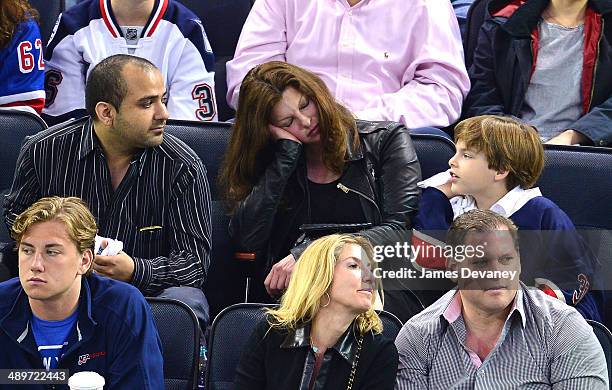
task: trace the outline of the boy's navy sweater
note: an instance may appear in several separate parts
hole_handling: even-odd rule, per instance
[[[578,233],[568,215],[547,197],[539,196],[532,199],[509,217],[519,229],[519,238],[521,262],[521,280],[527,284],[533,286],[535,278],[543,278],[551,281],[561,289],[567,303],[574,306],[585,318],[602,322],[603,297],[600,288],[597,272],[599,267],[599,262]],[[450,201],[444,193],[433,186],[423,189],[415,225],[416,229],[443,240],[453,220],[453,212]],[[584,279],[581,275],[587,276],[590,287],[587,293],[584,287]]]

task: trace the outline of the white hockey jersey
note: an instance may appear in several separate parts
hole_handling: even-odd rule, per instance
[[[45,53],[46,68],[45,85],[47,99],[43,113],[49,118],[58,117],[64,119],[86,115],[85,108],[85,82],[90,70],[103,59],[116,54],[130,54],[148,59],[161,70],[168,92],[168,107],[170,118],[205,121],[217,120],[217,114],[214,91],[214,57],[201,22],[194,13],[175,0],[157,0],[147,24],[141,29],[123,29],[118,25],[111,9],[110,0],[87,0],[77,4],[59,16]],[[140,35],[134,36],[138,30]]]

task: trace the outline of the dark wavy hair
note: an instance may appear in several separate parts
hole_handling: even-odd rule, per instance
[[[335,101],[328,88],[318,76],[297,66],[282,61],[272,61],[255,67],[248,72],[241,84],[235,122],[227,151],[222,164],[219,182],[229,208],[232,212],[239,202],[247,196],[274,157],[274,141],[267,126],[271,123],[271,115],[274,107],[282,98],[282,94],[287,87],[292,87],[310,99],[317,106],[319,118],[319,127],[322,145],[323,161],[327,168],[337,173],[342,173],[349,141],[355,148],[360,144],[353,115],[343,106]]]
[[[38,12],[31,6],[27,0],[0,0],[0,48],[5,48],[11,40],[17,25],[29,19],[38,19]]]

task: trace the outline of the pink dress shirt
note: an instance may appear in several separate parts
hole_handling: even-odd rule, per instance
[[[344,0],[256,0],[243,28],[233,60],[227,63],[228,103],[234,108],[237,103],[240,83],[247,72],[256,65],[273,60],[287,61],[310,70],[322,78],[336,98],[350,109],[359,119],[400,121],[410,128],[430,126],[442,127],[454,123],[459,117],[463,100],[470,88],[469,79],[465,68],[459,28],[449,0],[363,0],[352,7]]]

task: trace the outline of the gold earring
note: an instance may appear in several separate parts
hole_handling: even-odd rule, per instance
[[[326,291],[324,294],[324,296],[327,296],[328,300],[328,301],[325,305],[321,305],[322,308],[329,306],[329,305],[331,302],[331,298],[328,292]]]

